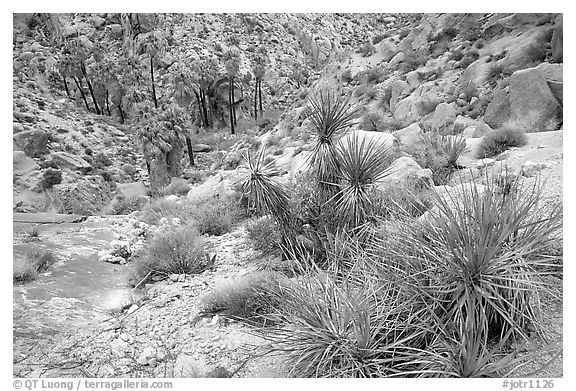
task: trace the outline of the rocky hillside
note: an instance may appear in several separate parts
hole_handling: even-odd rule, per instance
[[[398,268],[371,269],[388,261],[420,265],[438,250],[427,245],[446,245],[442,236],[426,242],[435,233],[440,200],[450,199],[448,210],[465,199],[462,189],[474,188],[475,201],[485,194],[503,195],[482,202],[504,202],[521,193],[543,197],[541,213],[551,211],[550,224],[533,223],[551,234],[522,234],[519,252],[506,253],[517,240],[518,229],[494,245],[494,259],[499,251],[515,261],[531,262],[536,249],[545,255],[536,267],[547,278],[542,285],[502,261],[504,273],[518,273],[523,280],[504,293],[512,295],[524,329],[524,316],[532,320],[532,303],[542,299],[544,306],[537,308],[550,349],[538,356],[537,365],[558,357],[544,375],[562,377],[562,350],[563,26],[562,14],[224,14],[14,14],[13,40],[13,172],[15,264],[26,265],[29,249],[53,250],[58,261],[35,281],[15,286],[14,376],[80,376],[231,377],[301,376],[332,376],[332,365],[349,361],[333,359],[321,372],[300,372],[283,357],[265,355],[263,330],[283,336],[277,342],[308,334],[282,334],[287,327],[301,327],[287,316],[258,318],[271,302],[250,302],[255,289],[273,281],[290,281],[294,311],[329,299],[356,306],[355,295],[371,297],[370,287],[382,284],[381,276]],[[351,232],[365,225],[374,232],[354,237],[326,229],[344,221],[335,218],[308,163],[321,136],[311,108],[321,100],[323,108],[342,103],[351,114],[337,142],[338,154],[356,147],[381,169],[377,180],[367,179],[376,224],[356,224]],[[239,186],[247,178],[257,181],[254,166],[271,189],[276,189],[278,212],[256,218],[247,201],[253,193]],[[447,334],[417,338],[417,351],[434,352],[433,364],[446,371],[445,349],[459,349],[461,339]],[[333,256],[357,273],[348,293],[324,265]],[[525,345],[517,347],[500,334],[502,345],[524,355],[544,347],[534,331],[526,327]],[[490,210],[469,224],[499,228],[500,211]],[[286,348],[309,358],[306,348],[315,337]],[[351,329],[334,338],[347,353]],[[420,245],[430,251],[421,259],[405,250]],[[444,276],[429,265],[427,284]],[[390,295],[404,293],[395,274]],[[534,218],[505,210],[520,223]],[[475,245],[473,229],[460,235]],[[312,258],[320,267],[302,271]],[[286,253],[286,237],[298,252]],[[529,294],[545,285],[542,297]],[[544,181],[540,194],[529,191]],[[490,287],[503,288],[498,276]],[[60,320],[70,326],[60,335]],[[304,276],[319,284],[306,286]]]

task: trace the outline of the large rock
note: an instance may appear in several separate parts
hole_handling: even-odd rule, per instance
[[[454,131],[463,135],[463,136],[468,138],[481,137],[488,132],[493,131],[491,127],[482,121],[476,120],[462,116],[458,116],[454,122]]]
[[[405,126],[406,126],[417,121],[421,118],[420,107],[412,96],[408,96],[400,101],[398,103],[393,111],[393,117]]]
[[[23,131],[13,135],[14,150],[21,150],[25,152],[29,157],[39,157],[47,153],[48,153],[47,145],[48,141],[48,134],[41,130],[31,130],[27,131]]]
[[[404,61],[405,57],[405,53],[403,52],[399,52],[392,58],[390,60],[388,64],[389,67],[392,67]]]
[[[393,113],[397,104],[401,99],[410,94],[411,89],[409,85],[406,81],[398,80],[393,83],[391,87],[390,109]]]
[[[86,172],[91,171],[92,167],[87,161],[80,157],[67,152],[53,152],[50,156],[55,163],[57,163],[60,168],[67,168],[73,170],[77,170],[82,172]]]
[[[397,46],[392,38],[387,38],[389,39],[385,39],[379,43],[379,47],[381,54],[382,52],[382,57],[383,61],[389,61],[397,54],[399,50]]]
[[[500,89],[495,92],[492,99],[488,105],[485,111],[483,119],[490,127],[495,128],[500,128],[503,124],[509,120],[511,113],[510,100],[508,91],[504,89]]]
[[[411,157],[404,156],[395,160],[389,169],[390,171],[390,175],[386,176],[379,185],[379,189],[385,191],[391,188],[400,186],[411,189],[424,189],[434,185],[432,178],[433,172],[429,169],[424,169]]]
[[[444,102],[435,107],[434,115],[432,121],[433,126],[438,130],[443,128],[451,124],[453,124],[456,119],[456,112],[453,105]]]
[[[202,201],[217,197],[221,198],[225,198],[234,194],[234,193],[239,187],[241,183],[248,175],[246,171],[233,170],[231,171],[221,171],[210,177],[203,183],[193,187],[190,190],[187,194],[187,199],[193,202]]]
[[[38,164],[32,159],[26,156],[26,154],[22,151],[13,151],[13,173],[16,175],[22,175],[31,172],[40,168]]]
[[[109,204],[113,197],[113,189],[111,183],[104,180],[102,176],[98,175],[83,176],[73,183],[56,184],[53,188],[56,195],[54,199],[60,212],[65,213],[87,215],[94,215],[101,211]]]
[[[402,129],[396,131],[391,134],[398,139],[400,147],[407,147],[412,146],[421,142],[422,141],[421,137],[423,133],[418,123],[414,123],[409,126]]]
[[[562,107],[550,89],[543,75],[536,68],[530,68],[514,72],[509,80],[511,120],[520,122],[529,129],[538,131],[543,130],[556,130],[555,126],[555,122],[562,114]]]
[[[555,26],[551,41],[552,51],[552,60],[555,62],[563,62],[563,15],[561,14],[557,16],[555,22]]]
[[[543,76],[547,83],[550,89],[561,105],[563,105],[563,64],[552,64],[546,62],[539,64],[536,68]]]
[[[356,130],[343,137],[339,142],[343,144],[350,142],[353,134],[357,134],[360,143],[369,143],[374,142],[378,147],[378,148],[383,150],[390,149],[395,149],[399,146],[398,141],[392,134],[388,133],[372,131]]]

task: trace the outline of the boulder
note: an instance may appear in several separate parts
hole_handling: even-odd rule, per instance
[[[423,169],[412,157],[404,156],[395,160],[389,169],[390,171],[390,175],[386,176],[378,186],[380,190],[385,191],[393,187],[401,186],[407,188],[425,189],[434,185],[432,178],[432,171],[429,169]]]
[[[380,42],[378,46],[381,53],[382,53],[382,57],[383,61],[389,61],[397,54],[399,50],[394,41],[391,37]]]
[[[13,175],[22,175],[31,172],[40,168],[38,164],[34,160],[30,158],[22,151],[13,151]]]
[[[193,152],[196,153],[211,152],[212,148],[208,145],[204,144],[193,144],[192,147]]]
[[[28,62],[35,57],[36,57],[36,54],[34,52],[28,51],[24,51],[26,52],[21,53],[18,58],[21,61],[25,63]]]
[[[104,180],[103,176],[97,175],[90,175],[78,178],[75,182],[59,184],[53,187],[56,196],[53,198],[57,204],[60,213],[68,213],[86,215],[93,215],[103,210],[110,202],[113,198],[113,189],[111,183]]]
[[[409,126],[402,129],[396,131],[391,134],[398,139],[400,147],[406,147],[414,145],[421,142],[421,136],[423,132],[418,123],[414,123]]]
[[[562,114],[562,107],[550,89],[543,75],[536,68],[528,68],[513,73],[509,80],[511,120],[524,124],[528,129],[543,130],[556,130],[556,128],[550,129],[554,123]]]
[[[411,89],[415,89],[419,85],[420,81],[420,73],[416,70],[412,71],[411,71],[406,74],[406,81]]]
[[[481,137],[488,132],[493,131],[491,127],[482,121],[476,120],[462,116],[458,116],[454,122],[454,131],[457,133],[461,133],[463,136],[468,138]]]
[[[393,58],[392,57],[388,63],[389,66],[392,67],[404,61],[405,57],[405,56],[404,52],[398,52]]]
[[[555,62],[563,62],[563,15],[561,14],[556,17],[554,29],[551,41],[552,53],[552,60]]]
[[[493,128],[500,128],[503,124],[509,120],[511,114],[510,99],[508,91],[504,89],[500,89],[495,92],[490,102],[487,107],[483,118],[486,124]]]
[[[373,142],[377,144],[379,148],[383,150],[388,149],[396,149],[398,146],[398,141],[393,135],[389,133],[371,131],[357,130],[352,132],[340,139],[339,144],[344,143],[348,143],[351,139],[354,132],[359,136],[359,142],[362,143],[362,142],[366,143]]]
[[[25,152],[29,157],[39,157],[48,153],[47,142],[48,144],[48,135],[45,131],[41,130],[30,130],[20,132],[13,135],[14,150],[21,150]]]
[[[539,64],[536,68],[543,76],[552,92],[561,105],[563,105],[563,64],[552,64],[546,62]]]
[[[533,177],[537,175],[539,171],[548,167],[548,166],[545,162],[541,162],[525,161],[521,169],[521,175],[527,177]]]
[[[224,198],[232,196],[243,180],[247,177],[247,173],[236,170],[230,171],[221,171],[210,177],[204,182],[191,188],[187,195],[187,199],[194,202],[202,201],[217,197]]]
[[[456,112],[453,105],[443,102],[436,106],[433,117],[432,121],[432,125],[437,129],[441,129],[451,124],[453,124],[456,119]]]
[[[393,112],[393,117],[400,122],[406,126],[417,121],[421,118],[420,110],[419,109],[419,105],[415,103],[412,96],[408,96],[400,101],[396,106]]]
[[[80,157],[67,152],[53,152],[50,156],[53,161],[58,164],[59,167],[63,168],[67,168],[73,170],[77,170],[82,172],[86,172],[91,171],[92,167],[87,161]]]
[[[13,134],[19,133],[25,131],[25,129],[23,125],[21,123],[17,122],[13,122]]]
[[[395,109],[398,102],[406,96],[410,94],[411,90],[409,85],[406,81],[398,80],[391,85],[390,111],[391,109],[392,113]]]
[[[103,27],[107,20],[97,15],[93,15],[95,16],[92,16],[91,21],[94,26],[94,27],[98,28]]]

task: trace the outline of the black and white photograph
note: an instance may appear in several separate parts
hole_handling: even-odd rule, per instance
[[[140,388],[174,388],[167,380],[210,378],[499,378],[493,389],[558,388],[563,379],[563,21],[564,13],[332,12],[160,12],[154,13],[12,13],[12,86],[13,154],[12,177],[12,373],[14,389],[82,389],[111,387],[90,381],[124,379],[156,381]]]

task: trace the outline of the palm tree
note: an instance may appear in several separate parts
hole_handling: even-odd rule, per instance
[[[228,97],[229,103],[229,109],[231,130],[231,134],[234,134],[235,132],[234,128],[236,123],[235,106],[234,87],[234,79],[239,72],[240,64],[240,57],[238,52],[230,50],[224,54],[223,59],[225,66],[226,71],[229,79],[229,93]]]
[[[137,53],[142,54],[146,53],[149,57],[152,95],[155,108],[158,108],[158,102],[156,92],[154,77],[154,62],[157,57],[162,54],[165,49],[167,43],[165,38],[161,31],[155,30],[144,35],[140,35],[136,45],[137,49]]]
[[[255,118],[257,121],[258,115],[258,102],[259,106],[260,115],[264,114],[263,113],[262,100],[262,89],[261,84],[263,76],[264,77],[269,60],[267,52],[265,48],[262,46],[257,49],[255,59],[254,57],[252,70],[254,74],[255,78],[255,84],[254,107]]]

